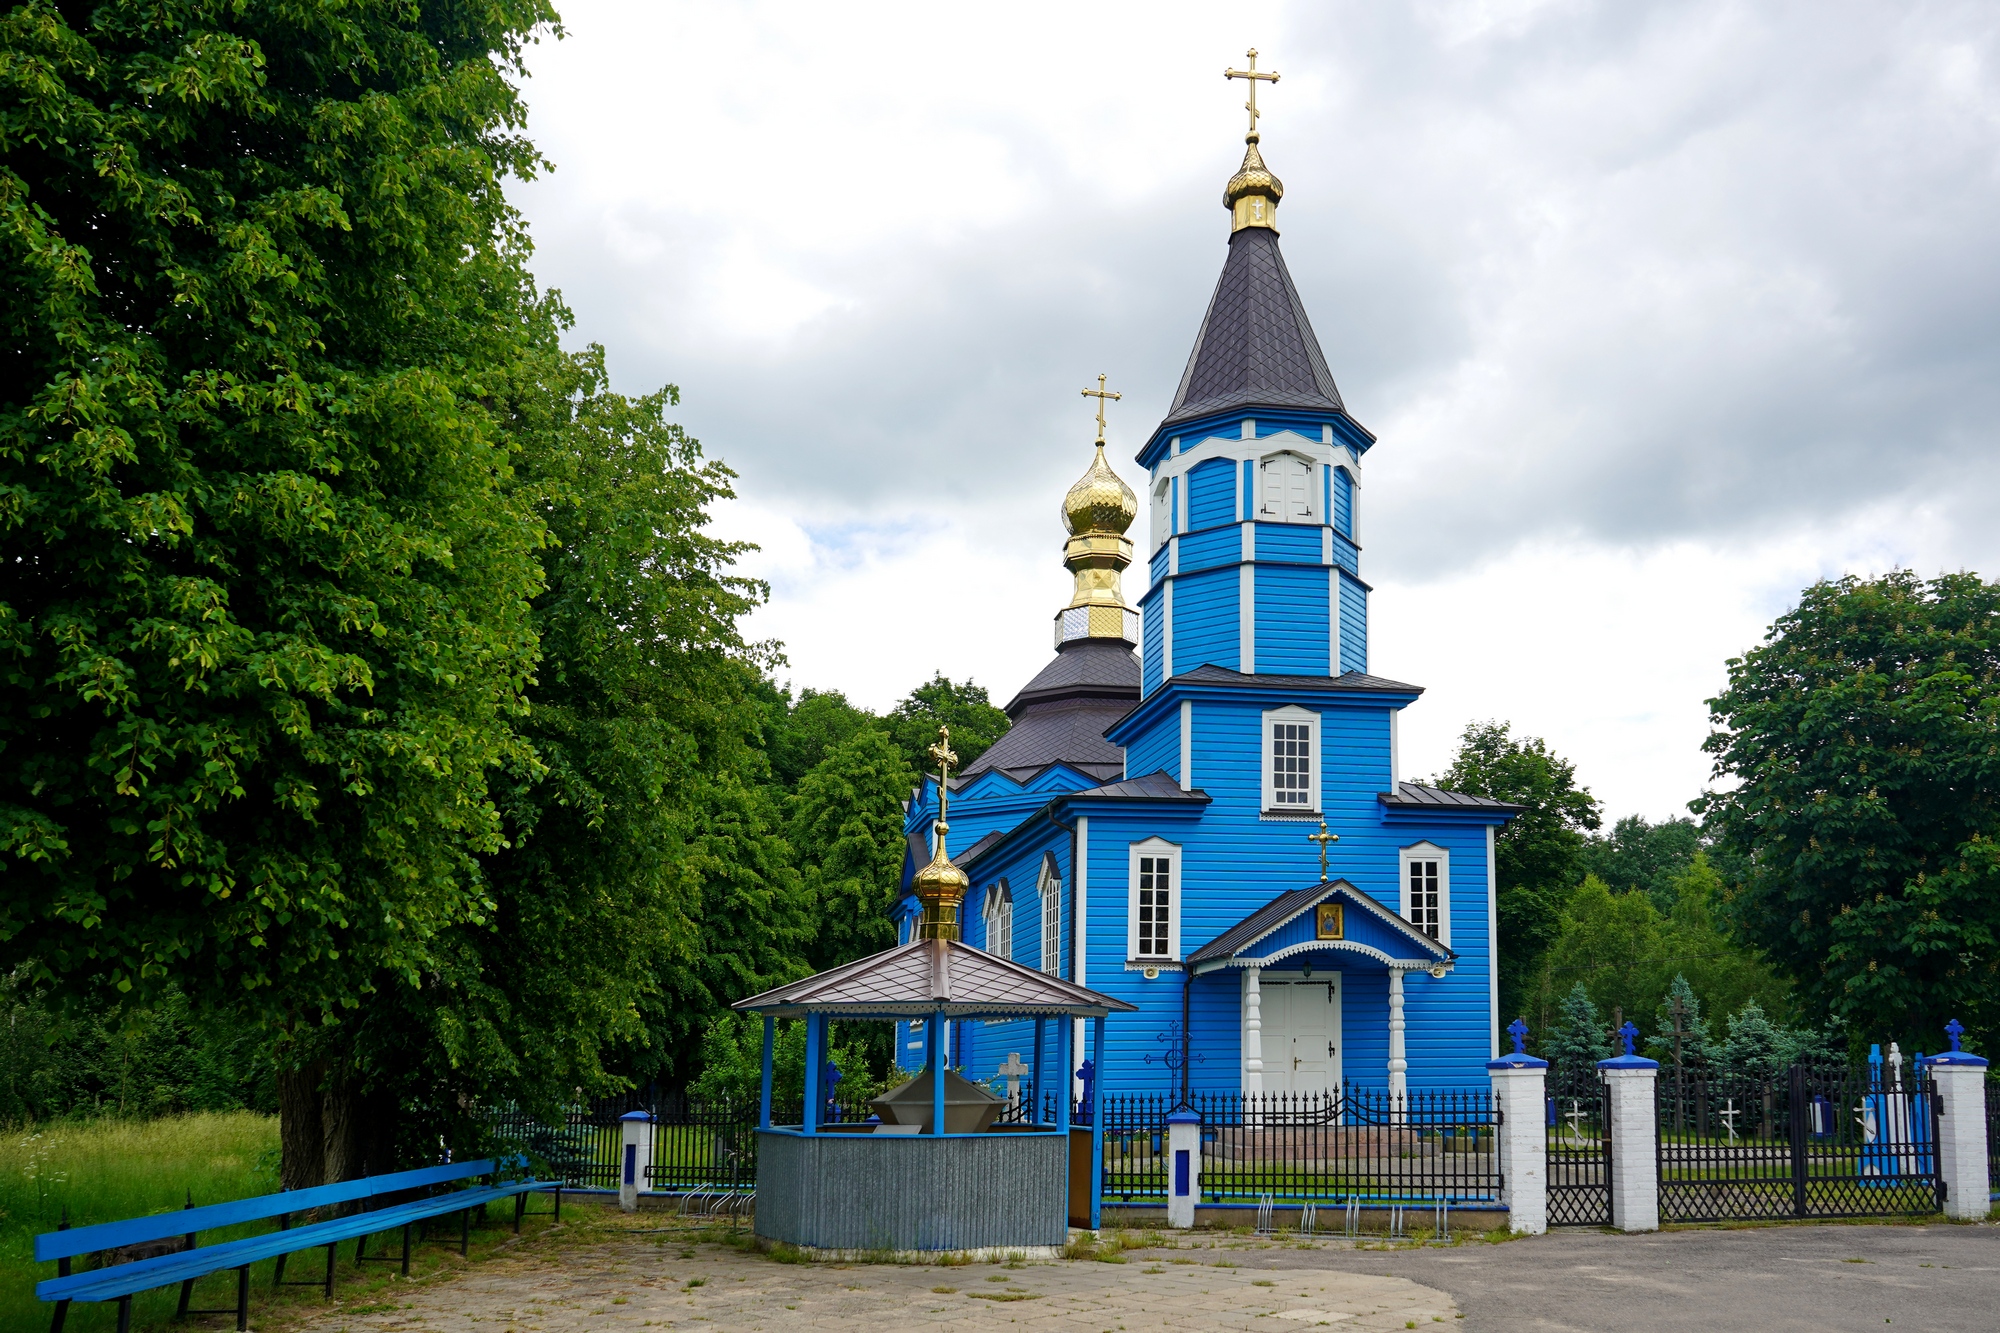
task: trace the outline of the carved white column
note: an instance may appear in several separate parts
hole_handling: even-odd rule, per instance
[[[1260,969],[1252,966],[1245,971],[1243,998],[1244,1016],[1244,1059],[1243,1092],[1250,1095],[1261,1094],[1263,1069]]]
[[[1389,988],[1389,1052],[1388,1069],[1392,1116],[1400,1123],[1407,1105],[1407,1070],[1404,1007],[1404,979],[1402,970],[1392,967],[1388,972]]]

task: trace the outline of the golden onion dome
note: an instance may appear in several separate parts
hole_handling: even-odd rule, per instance
[[[1261,195],[1275,203],[1283,198],[1283,183],[1268,169],[1261,156],[1254,137],[1248,144],[1242,165],[1237,173],[1230,178],[1225,189],[1225,207],[1233,209],[1238,200],[1254,195]]]
[[[941,820],[935,824],[936,845],[932,859],[913,876],[911,890],[921,907],[915,938],[957,940],[961,937],[959,912],[969,886],[969,877],[949,859],[946,848],[947,824]]]
[[[1062,508],[1066,528],[1071,534],[1092,533],[1123,535],[1138,515],[1136,494],[1110,467],[1105,455],[1104,442],[1099,439],[1090,469],[1067,492]]]

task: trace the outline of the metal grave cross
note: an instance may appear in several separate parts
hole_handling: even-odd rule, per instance
[[[1277,71],[1256,71],[1255,64],[1258,53],[1255,48],[1250,48],[1246,54],[1249,68],[1245,70],[1225,69],[1224,76],[1226,80],[1243,79],[1248,81],[1248,100],[1245,105],[1249,115],[1248,132],[1254,137],[1257,133],[1257,122],[1261,114],[1257,108],[1256,99],[1256,88],[1259,81],[1267,81],[1274,84],[1281,78]]]
[[[1570,1122],[1570,1137],[1572,1145],[1581,1146],[1584,1142],[1581,1133],[1581,1121],[1580,1098],[1572,1098],[1572,1110],[1565,1118]]]
[[[1083,395],[1098,398],[1096,413],[1097,443],[1101,444],[1105,442],[1106,419],[1105,414],[1106,400],[1120,400],[1123,395],[1119,392],[1106,390],[1107,377],[1101,372],[1098,377],[1098,388],[1094,390],[1087,388],[1081,391]]]
[[[1319,844],[1320,875],[1322,884],[1326,881],[1328,868],[1328,852],[1331,844],[1339,841],[1339,836],[1329,833],[1324,819],[1321,819],[1318,833],[1305,835],[1306,839]]]
[[[996,1073],[1006,1079],[1008,1105],[1010,1112],[1018,1110],[1021,1095],[1020,1080],[1031,1072],[1029,1067],[1022,1063],[1019,1052],[1009,1052],[1007,1060],[997,1068]]]
[[[1744,1113],[1733,1105],[1733,1098],[1726,1100],[1725,1109],[1717,1114],[1725,1121],[1726,1128],[1731,1146],[1735,1145],[1737,1136],[1734,1127],[1735,1118]]]

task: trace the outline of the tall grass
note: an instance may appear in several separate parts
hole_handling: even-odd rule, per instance
[[[65,1122],[0,1131],[0,1333],[44,1333],[53,1307],[34,1300],[34,1283],[55,1273],[54,1264],[36,1266],[32,1257],[32,1236],[55,1228],[66,1207],[72,1225],[87,1225],[178,1209],[191,1197],[198,1206],[276,1191],[278,1132],[275,1118],[250,1112],[222,1112],[140,1121]],[[114,1304],[72,1306],[67,1328],[80,1333],[115,1327]],[[135,1299],[135,1322],[152,1323],[171,1316],[178,1292],[170,1287]],[[214,1280],[215,1290],[197,1289],[198,1305],[233,1304],[233,1288],[226,1277]]]

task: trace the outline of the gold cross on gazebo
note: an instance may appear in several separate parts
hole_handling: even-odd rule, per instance
[[[1098,377],[1099,384],[1096,390],[1087,388],[1081,391],[1083,396],[1096,397],[1098,401],[1096,413],[1097,435],[1097,443],[1104,444],[1106,427],[1105,408],[1106,400],[1118,400],[1122,398],[1122,393],[1115,391],[1108,391],[1105,387],[1108,377],[1101,373]]]
[[[1321,882],[1326,882],[1328,867],[1327,862],[1329,848],[1331,844],[1339,841],[1339,836],[1328,832],[1324,819],[1321,819],[1318,833],[1306,835],[1307,840],[1319,843],[1319,851]]]
[[[1259,81],[1268,81],[1274,84],[1280,79],[1279,73],[1272,71],[1261,72],[1256,70],[1255,63],[1258,54],[1256,48],[1251,48],[1246,52],[1249,68],[1245,70],[1225,69],[1225,80],[1243,79],[1248,81],[1248,100],[1244,106],[1249,114],[1249,135],[1254,139],[1258,135],[1257,124],[1260,114],[1257,107],[1256,88]]]
[[[948,725],[941,725],[938,730],[939,738],[937,742],[928,747],[927,753],[939,764],[939,799],[940,807],[937,825],[940,845],[947,830],[948,780],[950,768],[958,762],[958,756],[950,749]]]

